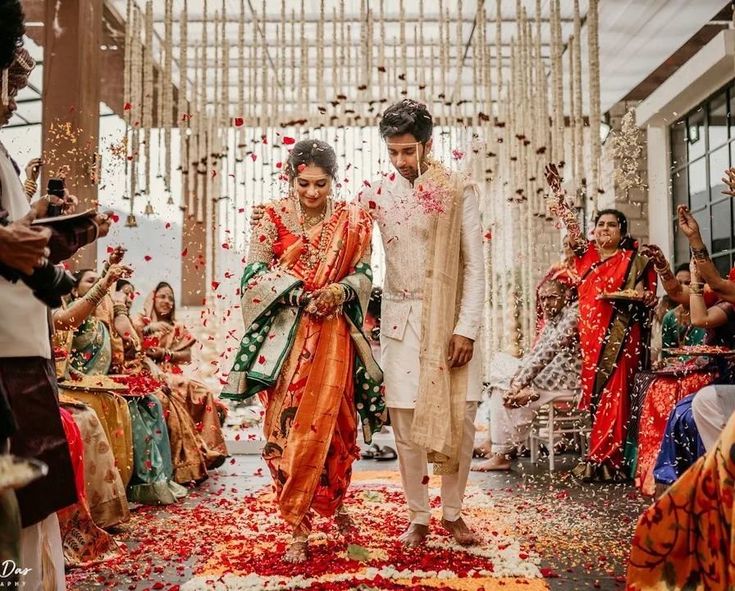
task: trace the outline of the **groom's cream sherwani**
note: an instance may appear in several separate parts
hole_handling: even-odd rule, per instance
[[[411,427],[419,389],[422,301],[429,250],[431,219],[417,200],[414,188],[408,180],[396,174],[380,180],[360,196],[361,203],[369,209],[378,225],[385,253],[386,271],[381,313],[381,357],[384,374],[386,400],[395,434],[403,483],[409,505],[411,523],[429,524],[428,488],[423,478],[427,473],[426,450],[411,442]],[[477,405],[482,396],[480,329],[485,290],[484,268],[480,214],[475,191],[469,186],[463,192],[461,233],[462,289],[459,311],[454,322],[454,333],[475,340],[474,355],[468,366],[468,381],[463,439],[461,446],[459,473],[442,476],[442,499],[444,518],[453,521],[459,517],[474,443],[474,421]],[[421,177],[414,184],[420,185]]]

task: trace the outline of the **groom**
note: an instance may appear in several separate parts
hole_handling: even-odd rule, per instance
[[[482,393],[481,360],[475,344],[479,334],[485,290],[480,216],[476,185],[457,173],[452,173],[431,158],[433,119],[426,106],[407,98],[386,109],[379,127],[395,172],[375,182],[357,197],[378,224],[387,262],[381,314],[381,358],[383,363],[386,401],[395,435],[400,471],[409,511],[409,526],[400,539],[408,546],[420,546],[428,535],[430,519],[428,461],[434,462],[434,474],[441,474],[442,526],[463,546],[479,542],[462,518],[462,504],[474,446],[474,419]],[[255,208],[251,224],[263,214]]]
[[[475,414],[482,395],[481,360],[476,346],[482,314],[485,290],[482,233],[476,185],[458,173],[452,173],[431,158],[433,119],[425,105],[406,98],[385,110],[379,129],[396,172],[379,180],[357,197],[378,223],[385,253],[386,271],[381,317],[381,357],[383,362],[386,402],[395,436],[402,482],[409,508],[409,526],[400,539],[408,546],[422,545],[429,531],[430,515],[427,462],[434,462],[434,474],[441,474],[442,526],[463,546],[479,541],[462,519],[462,504],[473,451]]]

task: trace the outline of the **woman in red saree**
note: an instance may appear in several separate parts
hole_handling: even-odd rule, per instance
[[[627,235],[627,218],[618,210],[602,210],[595,217],[594,240],[588,241],[582,236],[574,211],[567,206],[557,170],[551,165],[547,170],[547,180],[557,196],[553,207],[566,226],[576,259],[576,268],[580,281],[578,288],[580,313],[579,330],[583,364],[581,376],[582,394],[579,408],[590,409],[593,423],[587,456],[572,472],[583,480],[624,480],[628,478],[625,470],[623,451],[630,412],[630,391],[635,373],[641,368],[647,343],[645,326],[650,315],[649,309],[655,305],[656,276],[649,258],[639,254],[631,237]],[[625,291],[637,296],[639,301],[602,300],[602,294]]]
[[[372,220],[357,204],[333,201],[329,196],[336,173],[336,157],[331,147],[321,141],[307,140],[295,144],[286,167],[293,195],[267,205],[262,218],[252,232],[248,261],[242,280],[242,312],[246,332],[222,396],[239,401],[259,392],[266,410],[264,425],[266,443],[263,453],[274,481],[280,514],[293,531],[293,538],[283,560],[300,563],[307,559],[307,543],[314,513],[334,518],[343,534],[353,525],[342,504],[351,478],[351,463],[360,457],[356,442],[359,412],[366,441],[380,428],[383,403],[380,387],[382,375],[372,356],[370,345],[361,328],[371,289],[370,253]]]

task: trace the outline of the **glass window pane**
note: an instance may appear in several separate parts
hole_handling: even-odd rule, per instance
[[[705,154],[706,144],[704,133],[704,124],[705,110],[701,107],[687,118],[688,156],[689,161]]]
[[[722,192],[725,188],[724,184],[721,180],[724,175],[724,171],[729,167],[729,146],[726,145],[709,154],[709,175],[710,173],[711,200],[714,201],[723,197]]]
[[[691,210],[696,210],[705,206],[709,200],[709,184],[707,179],[705,159],[702,158],[694,162],[689,165],[689,184],[690,206]]]
[[[726,91],[722,93],[711,100],[708,107],[709,114],[708,119],[709,150],[713,150],[726,142],[728,138],[728,108]]]
[[[731,201],[729,198],[711,206],[712,231],[712,252],[713,254],[731,249],[731,236],[732,232],[731,219]]]
[[[719,257],[713,257],[713,262],[722,277],[727,277],[731,268],[730,255],[726,254]]]
[[[711,229],[709,208],[705,208],[698,211],[692,211],[693,215],[699,224],[701,236],[703,241],[710,251],[712,253],[711,242]]]
[[[690,252],[688,239],[679,229],[677,220],[673,220],[674,232],[674,244],[675,248],[674,261],[674,266],[688,262],[690,258]]]
[[[675,169],[681,166],[687,162],[687,132],[686,120],[682,119],[671,126],[670,140],[671,142],[671,166]]]
[[[689,205],[688,168],[685,168],[672,174],[671,183],[672,181],[672,189],[675,209],[679,204]]]

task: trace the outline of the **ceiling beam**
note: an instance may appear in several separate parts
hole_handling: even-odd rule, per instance
[[[346,15],[344,21],[338,21],[351,25],[360,24],[364,22],[364,17],[357,15]],[[190,17],[186,20],[188,24],[201,24],[205,22],[214,23],[214,18],[207,19]],[[445,19],[436,17],[424,17],[422,21],[426,24],[438,24],[446,22]],[[304,23],[309,24],[315,24],[319,23],[321,19],[317,16],[311,17],[307,15],[304,19]],[[265,23],[276,25],[282,22],[280,17],[266,17]],[[400,24],[400,19],[396,17],[386,17],[382,21],[387,24]],[[510,25],[517,25],[517,19],[503,18],[500,22]],[[225,18],[225,24],[239,24],[239,16],[236,18]],[[472,18],[463,18],[461,23],[469,25],[474,24],[476,19]],[[418,18],[409,18],[405,19],[406,24],[418,24]],[[561,23],[573,24],[573,17],[561,18]],[[164,24],[164,19],[160,18],[154,18],[154,24]],[[485,23],[494,25],[497,21],[494,19],[487,19]],[[548,18],[542,18],[540,22],[548,24],[550,22]],[[453,25],[457,25],[460,19],[450,19]],[[378,24],[380,19],[374,18],[374,23]],[[246,20],[246,24],[252,24],[253,20]],[[258,23],[263,23],[263,19],[258,18]],[[285,20],[289,23],[289,17]],[[535,18],[532,18],[532,22],[535,22]],[[326,21],[332,22],[330,18]]]

